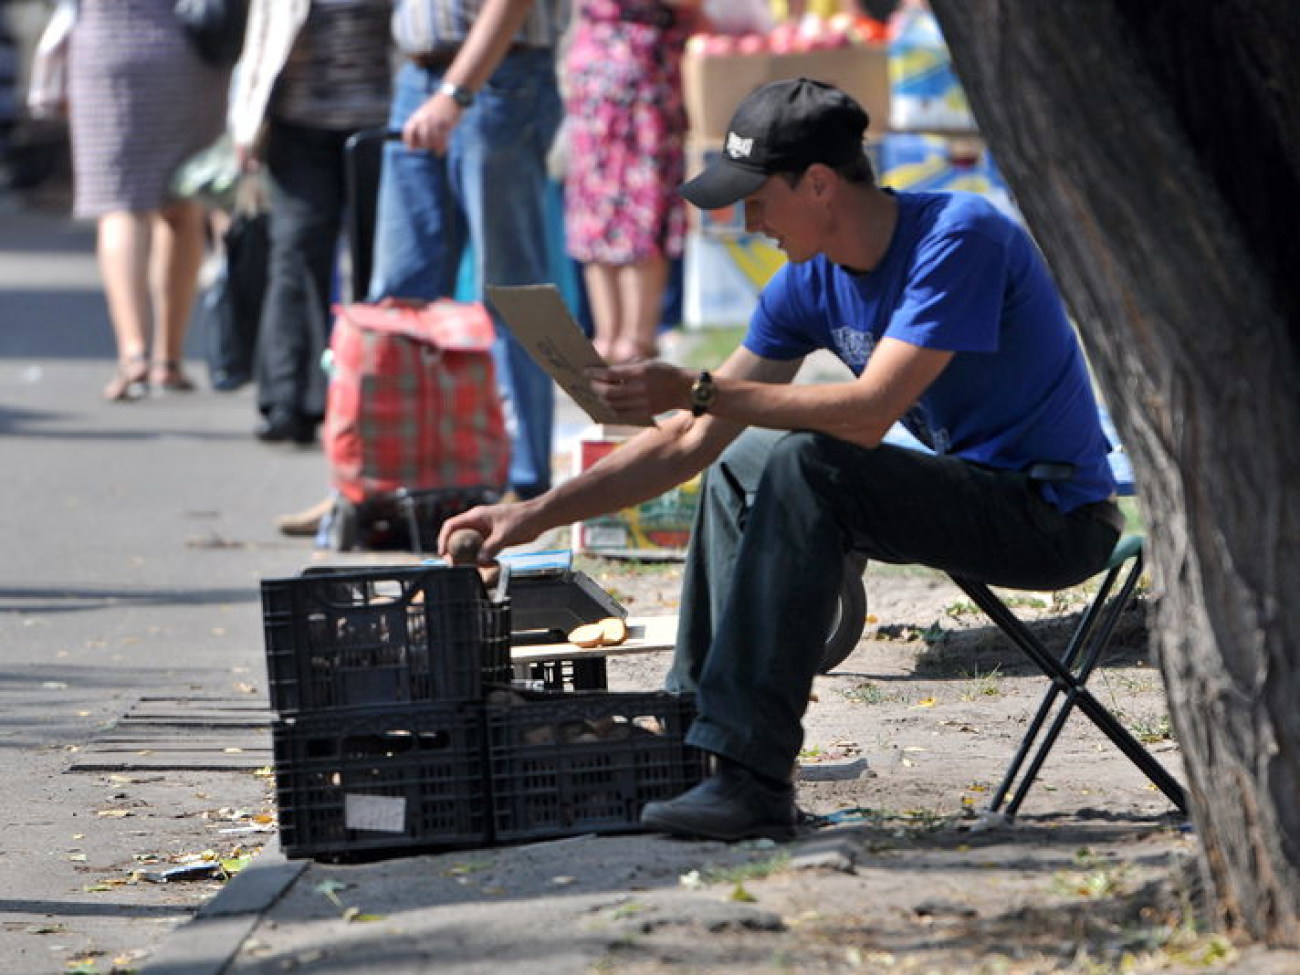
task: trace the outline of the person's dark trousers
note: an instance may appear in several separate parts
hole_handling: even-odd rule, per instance
[[[329,339],[331,318],[329,305],[339,242],[348,200],[345,178],[344,146],[351,132],[310,128],[273,120],[269,128],[265,159],[269,177],[271,212],[271,247],[269,283],[260,326],[255,372],[258,408],[268,417],[277,411],[297,416],[313,427],[324,417],[327,380],[319,362]],[[374,209],[373,192],[358,203],[372,214]],[[361,224],[374,226],[372,217]]]
[[[850,551],[885,562],[923,565],[1001,586],[1048,591],[1080,583],[1104,567],[1118,537],[1113,503],[1089,506],[1066,515],[1041,497],[1038,484],[1022,473],[992,470],[960,460],[887,445],[868,450],[822,434],[749,430],[731,445],[706,474],[684,573],[677,651],[666,685],[674,692],[696,691],[699,716],[688,734],[689,743],[777,780],[787,781],[802,743],[801,721],[833,616],[846,556]]]

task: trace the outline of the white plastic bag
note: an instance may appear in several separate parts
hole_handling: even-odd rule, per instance
[[[65,116],[67,111],[69,50],[71,35],[77,16],[78,0],[60,0],[39,40],[34,53],[26,102],[29,113],[36,118],[55,118]]]

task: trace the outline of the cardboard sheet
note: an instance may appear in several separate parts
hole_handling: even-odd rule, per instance
[[[534,359],[596,423],[654,426],[653,417],[630,420],[613,412],[596,396],[583,372],[586,368],[605,364],[591,343],[571,316],[557,288],[549,284],[522,286],[486,286],[486,297],[519,342],[527,349]]]

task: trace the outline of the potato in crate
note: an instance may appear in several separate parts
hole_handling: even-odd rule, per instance
[[[420,850],[484,845],[489,835],[487,786],[483,772],[483,713],[481,703],[457,703],[386,708],[280,718],[273,725],[273,743],[281,846],[286,856],[341,860],[396,855]]]
[[[509,599],[490,597],[475,567],[419,566],[348,570],[338,569],[310,570],[300,576],[262,581],[262,594],[267,664],[272,707],[284,714],[383,705],[480,699],[485,683],[507,683],[511,680]]]
[[[547,694],[497,690],[487,701],[487,752],[494,840],[504,842],[591,833],[638,831],[641,808],[649,801],[671,798],[699,782],[706,775],[705,754],[685,744],[685,735],[694,716],[693,698],[660,692],[634,693],[571,692]]]

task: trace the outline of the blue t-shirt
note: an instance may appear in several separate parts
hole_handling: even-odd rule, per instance
[[[1111,447],[1104,434],[1082,353],[1045,264],[1025,230],[981,197],[970,193],[897,193],[898,223],[883,260],[870,273],[856,274],[819,257],[783,267],[764,290],[743,345],[757,356],[779,360],[798,358],[818,349],[829,349],[859,376],[878,339],[887,336],[921,347],[954,352],[952,360],[904,417],[903,425],[930,449],[1000,469],[1025,470],[1037,462],[1070,463],[1076,471],[1069,481],[1043,483],[1044,496],[1065,511],[1112,496],[1116,487],[1107,459]]]

